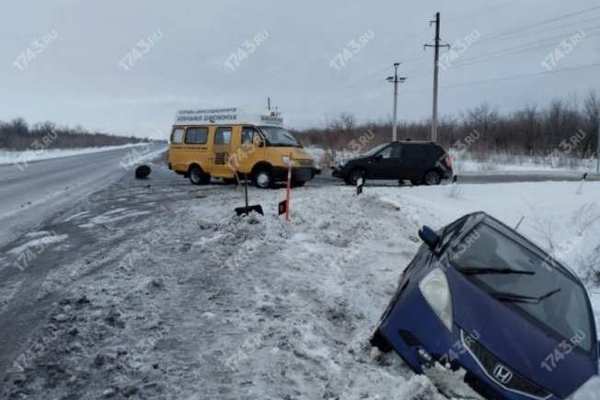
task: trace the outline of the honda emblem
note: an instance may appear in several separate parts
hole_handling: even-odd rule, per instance
[[[497,364],[494,368],[493,373],[494,378],[499,382],[503,384],[507,384],[512,379],[513,375],[513,374],[508,368],[501,364]]]

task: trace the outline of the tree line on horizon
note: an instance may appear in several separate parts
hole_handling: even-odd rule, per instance
[[[0,149],[20,151],[29,150],[39,150],[41,146],[45,149],[65,149],[89,147],[96,147],[122,145],[132,143],[148,142],[148,139],[142,139],[131,136],[127,137],[98,132],[91,132],[81,127],[69,128],[71,127],[59,127],[50,122],[37,123],[30,126],[23,118],[18,118],[8,122],[0,121]]]
[[[438,130],[438,142],[447,149],[453,148],[467,151],[475,155],[483,155],[491,153],[506,153],[528,156],[547,156],[558,150],[569,149],[568,155],[579,158],[586,158],[595,156],[598,140],[598,131],[600,116],[600,98],[595,91],[590,91],[583,101],[556,99],[543,107],[529,105],[508,113],[501,113],[495,108],[486,103],[452,117],[441,117]],[[329,122],[324,128],[312,128],[294,132],[304,145],[321,147],[327,150],[339,151],[344,150],[351,151],[357,147],[364,151],[379,144],[391,141],[392,122],[371,122],[359,124],[351,113],[343,113]],[[398,125],[398,140],[430,140],[431,128],[431,119],[413,122],[401,121]],[[476,136],[476,140],[469,139]]]

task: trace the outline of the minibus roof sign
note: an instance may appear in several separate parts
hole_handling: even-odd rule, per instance
[[[235,107],[231,108],[199,109],[193,109],[181,110],[177,112],[175,120],[175,125],[197,125],[224,124],[241,125],[241,124],[274,126],[283,127],[283,119],[279,114],[274,112],[266,114],[244,112],[244,111]]]

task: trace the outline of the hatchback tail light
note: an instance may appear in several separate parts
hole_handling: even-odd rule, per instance
[[[452,160],[451,156],[447,154],[444,159],[445,163],[448,168],[452,170],[453,168],[452,164]]]

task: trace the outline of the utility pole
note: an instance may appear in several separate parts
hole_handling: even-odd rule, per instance
[[[440,31],[440,13],[436,12],[436,20],[430,21],[430,25],[435,23],[436,28],[435,39],[434,38],[435,43],[432,45],[426,43],[425,47],[434,47],[434,70],[433,93],[433,105],[431,139],[433,142],[437,142],[438,136],[437,132],[438,130],[438,97],[439,75],[439,60],[440,48],[443,47],[449,48],[449,44],[441,44]]]
[[[394,142],[397,141],[397,108],[398,88],[398,84],[406,81],[407,77],[398,77],[398,68],[401,63],[394,63],[394,67],[395,71],[393,77],[391,76],[386,79],[389,82],[394,82],[394,90],[393,113],[393,120],[392,137]]]
[[[267,97],[267,108],[270,113],[271,110],[271,98],[269,97]]]

